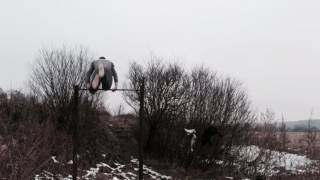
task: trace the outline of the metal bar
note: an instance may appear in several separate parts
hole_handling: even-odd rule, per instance
[[[115,90],[113,91],[138,91],[140,90],[132,89],[117,89]],[[97,89],[97,91],[112,91],[113,89],[106,90],[102,89]],[[84,91],[88,90],[90,89],[84,88],[79,88],[79,90]]]
[[[73,173],[72,178],[73,180],[77,180],[77,174],[78,162],[77,158],[78,146],[78,103],[79,91],[86,91],[90,89],[84,88],[79,88],[79,86],[78,85],[74,85],[74,99],[73,116],[72,120],[73,126]],[[139,90],[133,89],[117,89],[114,91],[139,91],[140,105],[139,115],[140,119],[139,128],[140,133],[139,134],[139,180],[143,180],[143,131],[142,126],[143,128],[143,121],[144,97],[144,93],[145,87],[144,82],[145,80],[143,79],[141,84]],[[99,91],[112,91],[113,89],[106,90],[102,89],[96,89]]]
[[[139,180],[143,180],[143,123],[144,117],[143,119],[144,101],[144,89],[145,91],[144,83],[144,79],[143,77],[140,87],[139,98],[140,102],[139,119],[140,119],[139,122]]]
[[[74,100],[73,109],[73,116],[72,120],[73,128],[73,153],[72,155],[73,159],[72,174],[72,178],[73,180],[77,180],[77,174],[78,162],[77,158],[78,148],[78,101],[79,91],[79,87],[78,85],[74,85],[74,97],[73,102]]]

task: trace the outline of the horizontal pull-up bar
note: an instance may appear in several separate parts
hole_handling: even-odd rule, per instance
[[[79,150],[78,123],[78,111],[79,111],[78,106],[79,100],[78,102],[79,90],[86,91],[90,89],[86,88],[80,88],[78,84],[73,86],[74,94],[73,111],[72,116],[73,116],[72,120],[73,128],[73,151],[72,156],[73,160],[72,175],[72,180],[77,180],[77,174],[79,161],[77,157],[77,154]],[[143,146],[142,142],[143,138],[142,127],[143,125],[142,120],[143,122],[144,97],[145,86],[144,79],[143,80],[139,89],[110,89],[106,90],[102,89],[97,89],[97,91],[135,91],[139,92],[139,96],[140,106],[139,115],[140,119],[139,124],[139,176],[139,180],[143,180]]]
[[[102,89],[97,89],[97,91],[138,91],[140,90],[132,89],[110,89],[106,90]],[[80,90],[85,91],[90,89],[84,88],[80,88],[77,90]]]

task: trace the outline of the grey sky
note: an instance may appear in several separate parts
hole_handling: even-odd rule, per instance
[[[320,117],[320,77],[318,72],[320,65],[320,2],[308,0],[304,1],[299,0],[199,0],[195,1],[181,0],[163,0],[159,1],[151,0],[53,0],[18,0],[0,0],[0,87],[6,89],[14,88],[24,89],[26,79],[29,72],[31,63],[37,55],[40,48],[44,46],[82,45],[88,48],[96,56],[104,55],[115,62],[120,78],[124,79],[128,69],[129,62],[134,60],[141,62],[149,57],[151,52],[159,56],[179,59],[187,67],[203,64],[222,74],[237,78],[242,81],[257,112],[269,108],[275,111],[279,117],[283,114],[287,120],[295,120],[307,118],[313,108],[314,118]],[[108,95],[113,101],[121,99],[118,93]],[[20,72],[13,73],[16,69]]]

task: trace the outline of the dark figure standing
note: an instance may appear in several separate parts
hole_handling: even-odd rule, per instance
[[[217,128],[213,126],[209,126],[208,129],[207,127],[201,137],[201,145],[203,146],[207,145],[207,144],[211,146],[212,145],[213,145],[211,138],[217,136],[220,138],[222,138],[222,134],[219,132]]]

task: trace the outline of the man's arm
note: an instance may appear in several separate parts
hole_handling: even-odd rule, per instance
[[[115,91],[118,87],[118,79],[117,72],[115,70],[114,65],[112,62],[111,72],[112,70],[112,75],[114,79],[115,85],[115,89],[114,87]]]

